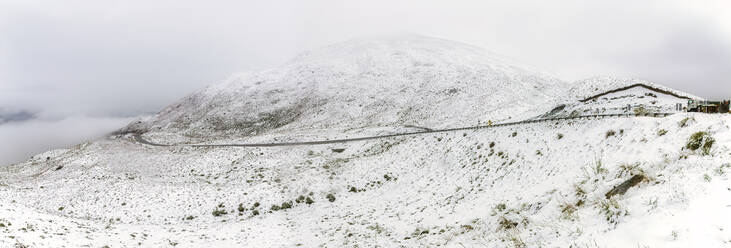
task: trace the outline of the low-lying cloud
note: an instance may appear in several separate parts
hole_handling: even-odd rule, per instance
[[[0,166],[2,166],[23,161],[34,155],[50,150],[64,148],[88,141],[103,137],[107,134],[122,127],[133,120],[135,118],[129,117],[122,118],[108,117],[69,116],[62,119],[37,119],[0,124]]]

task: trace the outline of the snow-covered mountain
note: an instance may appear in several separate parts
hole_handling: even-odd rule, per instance
[[[522,69],[508,60],[473,46],[437,39],[418,36],[399,36],[374,39],[353,40],[303,54],[281,67],[256,73],[240,75],[195,93],[168,107],[152,119],[129,127],[128,129],[177,134],[195,140],[237,136],[246,137],[263,134],[275,130],[291,135],[295,133],[312,133],[316,130],[332,130],[371,134],[397,131],[406,124],[434,128],[470,124],[490,120],[520,119],[546,111],[556,104],[564,83],[554,78]]]
[[[646,96],[647,89],[636,88],[615,92],[585,103],[580,100],[640,81],[603,78],[571,84],[523,69],[511,61],[467,45],[417,35],[350,41],[303,54],[286,65],[266,71],[240,75],[190,95],[148,119],[137,121],[108,137],[71,147],[39,154],[22,163],[0,167],[0,246],[65,247],[356,247],[723,247],[731,244],[731,191],[728,186],[731,155],[731,116],[682,113],[663,118],[642,117],[555,121],[462,131],[442,132],[324,145],[249,148],[226,147],[150,146],[136,142],[131,133],[140,133],[146,139],[165,144],[239,142],[268,142],[332,139],[409,131],[409,125],[437,128],[475,125],[479,121],[515,121],[543,116],[561,116],[588,109],[629,105],[651,109],[686,100],[662,95]]]

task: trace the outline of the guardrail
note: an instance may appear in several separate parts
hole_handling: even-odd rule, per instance
[[[413,135],[436,133],[469,130],[483,129],[497,127],[501,127],[550,121],[560,121],[578,119],[605,118],[612,117],[622,117],[626,118],[633,117],[666,117],[675,113],[644,113],[642,114],[606,114],[586,115],[569,117],[551,118],[531,119],[520,121],[503,123],[491,125],[483,125],[463,127],[443,129],[429,130],[411,132],[363,137],[329,140],[294,142],[262,143],[223,144],[175,144],[171,145],[155,143],[144,139],[141,132],[133,134],[133,139],[142,144],[165,147],[174,146],[205,147],[266,147],[287,146],[310,145],[317,145],[339,143],[343,143],[395,137]]]

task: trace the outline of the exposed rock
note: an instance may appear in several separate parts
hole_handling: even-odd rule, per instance
[[[634,175],[634,176],[620,184],[616,186],[605,194],[606,198],[608,199],[615,195],[623,195],[630,188],[638,184],[647,178],[643,175]]]

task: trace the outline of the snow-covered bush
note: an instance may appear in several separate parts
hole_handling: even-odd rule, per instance
[[[574,204],[568,203],[564,203],[563,205],[562,203],[560,207],[561,211],[561,218],[564,219],[569,220],[573,220],[577,217],[575,213],[578,209]]]
[[[642,106],[635,108],[634,111],[635,115],[638,115],[639,116],[648,114],[648,111]]]
[[[659,129],[661,130],[658,130],[657,134],[658,136],[662,136],[666,134],[667,134],[668,131],[664,129]]]
[[[616,224],[619,222],[619,218],[628,214],[627,210],[622,208],[617,200],[613,199],[606,199],[608,200],[603,200],[599,202],[599,209],[601,214],[605,216],[605,220],[612,224]]]
[[[699,131],[691,135],[685,147],[685,148],[689,149],[693,151],[701,149],[703,155],[710,155],[710,150],[714,144],[715,140],[709,133],[703,131]]]
[[[220,217],[219,216],[228,214],[228,213],[225,209],[225,207],[223,203],[222,203],[218,205],[214,211],[212,211],[212,215],[216,217]]]
[[[518,226],[518,222],[514,221],[509,219],[504,216],[501,216],[499,220],[499,229],[506,230],[514,228]]]
[[[689,122],[689,121],[694,123],[695,119],[691,117],[687,117],[683,119],[678,123],[678,124],[680,128],[688,126]]]

